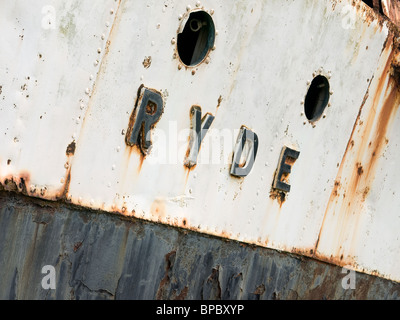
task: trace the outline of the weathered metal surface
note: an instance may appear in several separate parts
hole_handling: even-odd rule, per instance
[[[398,0],[381,0],[381,4],[383,13],[394,23],[399,26],[400,24],[400,4]]]
[[[26,197],[0,192],[0,299],[237,299],[400,299],[400,284],[384,279],[360,273],[355,274],[355,289],[343,289],[342,282],[346,274],[342,272],[342,268],[311,259],[259,247],[250,246],[236,242],[135,219],[131,221],[117,216],[40,200],[34,201]],[[40,284],[44,275],[41,271],[44,265],[55,266],[56,285],[54,290],[44,290]]]
[[[45,29],[40,23],[44,14],[26,10],[22,1],[0,4],[0,22],[9,49],[0,52],[2,95],[0,149],[0,180],[3,188],[50,200],[62,199],[77,205],[121,214],[308,256],[400,281],[400,271],[392,264],[400,257],[400,243],[397,235],[400,219],[396,211],[400,200],[396,193],[399,179],[396,167],[398,115],[397,66],[397,28],[386,19],[360,1],[254,1],[250,2],[209,1],[199,5],[173,1],[104,1],[95,5],[83,0],[54,5],[56,29]],[[213,47],[198,66],[185,66],[178,55],[177,38],[192,10],[208,12],[216,31]],[[144,138],[144,130],[129,143],[134,126],[135,104],[139,104],[141,85],[162,95],[163,114]],[[235,142],[243,125],[257,134],[258,150],[250,171],[244,178],[230,175]],[[190,109],[194,104],[215,117],[201,142],[195,167],[183,165],[190,141]],[[316,75],[322,75],[329,80],[330,96],[328,106],[319,118],[308,120],[304,109],[305,95]],[[301,152],[290,173],[290,191],[282,198],[272,187],[283,146]],[[89,12],[93,20],[85,19]],[[149,114],[156,110],[150,105]]]
[[[73,154],[66,151],[68,145],[77,141],[95,81],[94,77],[99,69],[103,50],[108,49],[104,40],[109,32],[115,15],[110,13],[110,8],[117,7],[118,3],[112,0],[96,2],[74,0],[62,2],[38,0],[34,2],[20,1],[0,1],[0,26],[2,30],[2,48],[0,52],[0,84],[1,88],[0,113],[0,181],[6,188],[15,189],[29,195],[55,200],[63,197],[68,182]]]

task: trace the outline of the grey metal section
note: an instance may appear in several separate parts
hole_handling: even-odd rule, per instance
[[[369,275],[356,273],[356,289],[342,289],[342,268],[307,258],[201,234],[160,224],[150,223],[138,220],[127,220],[119,216],[96,211],[86,210],[64,204],[38,200],[7,192],[0,192],[0,299],[7,299],[297,299],[399,299],[400,284]],[[44,265],[54,265],[56,272],[56,290],[44,290],[41,286],[42,275],[41,270]]]

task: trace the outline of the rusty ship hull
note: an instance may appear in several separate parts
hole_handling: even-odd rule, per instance
[[[400,288],[400,241],[398,235],[400,224],[398,187],[400,176],[397,166],[399,136],[400,5],[398,1],[277,1],[164,1],[106,0],[93,3],[85,0],[37,1],[34,5],[22,0],[0,3],[0,11],[4,42],[0,54],[0,298],[5,299],[312,299],[398,299]],[[54,287],[43,286],[44,266],[51,266],[54,273]],[[354,275],[354,287],[346,285],[347,275]]]

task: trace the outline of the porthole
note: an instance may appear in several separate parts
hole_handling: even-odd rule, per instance
[[[211,17],[206,11],[193,11],[189,16],[181,33],[178,34],[177,41],[177,49],[179,57],[184,64],[188,66],[194,66],[202,62],[214,45],[215,35],[215,27]]]
[[[328,103],[330,95],[329,85],[329,81],[326,77],[322,75],[317,75],[312,81],[309,88],[305,98],[304,105],[304,112],[308,120],[312,122],[319,119],[323,113]]]

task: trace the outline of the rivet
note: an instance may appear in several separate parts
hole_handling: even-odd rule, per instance
[[[307,82],[307,85],[310,85],[311,81],[309,80],[307,80],[306,84]]]
[[[201,4],[200,1],[197,1],[196,3],[196,7],[200,7]]]
[[[67,163],[65,163],[64,168],[67,169],[69,168],[69,164]]]
[[[332,106],[331,105],[330,101],[328,104],[328,107]]]
[[[106,39],[105,38],[105,34],[102,34],[101,37],[102,40]]]
[[[99,55],[101,52],[101,48],[98,48],[97,51]]]
[[[183,16],[181,15],[179,15],[178,18],[180,20],[182,20]]]
[[[210,15],[213,15],[214,13],[214,9],[211,9],[210,11]]]
[[[89,77],[89,80],[93,80],[94,78],[93,74],[92,76],[91,74]]]
[[[116,167],[114,163],[112,166],[112,170],[115,170]]]
[[[216,48],[216,46],[213,46],[212,48],[213,52]]]
[[[323,114],[323,118],[326,118],[326,114]]]
[[[176,59],[177,58],[177,54],[175,52],[173,55],[173,59]]]
[[[302,112],[301,111],[300,116],[304,116],[304,113]]]
[[[196,71],[194,68],[191,72],[192,75],[195,75]]]
[[[191,10],[191,6],[189,5],[187,5],[186,8],[187,11],[190,11]]]
[[[111,16],[114,12],[114,10],[112,8],[110,11]]]
[[[82,111],[85,107],[85,105],[83,104],[82,105],[81,103],[80,108]]]
[[[97,66],[99,62],[100,61],[96,60],[94,62],[94,66]]]
[[[88,94],[90,93],[90,89],[88,88],[86,88],[85,93]]]
[[[36,186],[35,185],[31,185],[30,188],[30,192],[32,192],[32,193],[36,190]]]
[[[121,151],[120,150],[120,146],[117,146],[116,149],[117,152]]]
[[[304,103],[303,99],[300,103],[302,106]]]
[[[110,23],[107,21],[105,24],[106,27],[109,27]]]
[[[269,166],[269,162],[266,162],[265,165],[266,166],[268,167]]]
[[[182,65],[180,63],[178,66],[178,70],[181,70],[182,69]]]
[[[157,29],[159,29],[161,25],[159,22],[156,26]]]
[[[306,125],[307,122],[305,121],[304,120],[303,125]]]
[[[191,195],[193,191],[190,187],[189,190],[188,190]]]
[[[174,38],[171,39],[171,44],[175,44],[176,43],[176,39]]]
[[[215,30],[215,35],[218,35],[219,31],[217,30]]]
[[[312,128],[315,128],[317,126],[314,124],[313,123]]]
[[[329,94],[332,95],[333,93],[333,91],[330,91]]]
[[[210,63],[210,59],[208,56],[205,61],[206,64],[209,64]]]

